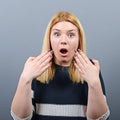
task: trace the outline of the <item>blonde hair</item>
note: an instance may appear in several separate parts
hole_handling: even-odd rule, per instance
[[[86,48],[85,37],[83,28],[78,18],[73,14],[69,12],[63,11],[59,11],[61,12],[56,13],[51,19],[46,29],[46,30],[43,42],[42,51],[42,52],[46,51],[51,50],[50,37],[52,27],[57,23],[62,21],[66,21],[71,23],[77,27],[78,28],[79,38],[79,42],[78,49],[82,50],[85,54],[86,52]],[[50,79],[51,81],[53,77],[55,72],[55,64],[53,60],[52,65],[52,66],[46,70],[43,74],[38,77],[37,80],[39,80],[41,82],[45,83],[49,81]],[[77,83],[81,81],[83,82],[83,80],[80,75],[78,71],[74,65],[72,62],[69,68],[69,73],[70,77],[73,82],[77,82]]]

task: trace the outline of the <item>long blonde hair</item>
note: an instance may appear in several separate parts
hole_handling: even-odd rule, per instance
[[[56,13],[51,19],[46,29],[46,30],[43,42],[42,51],[42,52],[46,51],[51,50],[50,37],[52,27],[57,23],[63,21],[67,21],[71,23],[77,27],[78,28],[79,38],[79,42],[78,49],[82,50],[85,54],[86,52],[86,48],[85,37],[83,28],[78,18],[73,14],[69,12],[63,11],[59,11],[61,12]],[[41,75],[38,77],[37,76],[37,80],[39,80],[41,82],[45,83],[49,81],[50,79],[51,81],[53,77],[55,72],[55,64],[53,60],[52,65],[52,66],[48,69]],[[83,82],[83,81],[77,69],[76,68],[72,62],[69,68],[69,73],[70,77],[73,82],[77,82],[77,83],[81,81]]]

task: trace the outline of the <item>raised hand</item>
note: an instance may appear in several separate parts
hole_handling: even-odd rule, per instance
[[[28,80],[32,80],[40,75],[47,69],[51,66],[52,60],[51,62],[52,56],[52,51],[48,51],[46,52],[45,52],[41,54],[36,57],[29,57],[26,62],[24,66],[23,73],[22,71],[22,75],[26,80],[30,81]]]
[[[74,64],[78,70],[81,76],[87,83],[94,82],[94,81],[99,79],[99,68],[100,70],[99,62],[98,61],[93,59],[92,62],[91,62],[87,56],[80,50],[76,51],[75,50],[74,60]]]

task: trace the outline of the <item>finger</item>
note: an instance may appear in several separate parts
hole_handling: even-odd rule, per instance
[[[94,59],[92,59],[93,62],[95,66],[99,69],[100,69],[100,65],[98,60]]]
[[[78,70],[79,68],[81,72],[83,72],[86,65],[84,64],[86,64],[84,60],[81,55],[80,55],[78,51],[76,51],[74,59],[75,59],[75,64]]]
[[[76,51],[75,56],[75,58],[77,62],[82,64],[84,67],[85,65],[86,64],[84,59],[82,57],[78,51]]]
[[[52,57],[46,57],[46,58],[38,62],[38,63],[41,67],[41,68],[50,63],[52,59]]]
[[[90,64],[91,63],[88,57],[79,49],[78,51],[82,58],[83,58],[85,62]]]
[[[46,61],[46,60],[49,61],[51,60],[53,56],[52,57],[52,52],[51,51],[49,52],[40,59],[39,60],[38,62],[42,63]]]
[[[50,62],[46,64],[44,63],[40,68],[40,72],[41,74],[47,70],[52,64],[52,62]]]
[[[27,60],[27,62],[32,61],[36,58],[34,57],[29,57]]]
[[[83,72],[85,71],[81,68],[83,67],[80,67],[74,60],[74,64],[77,69],[80,73],[81,74],[85,73]]]
[[[75,58],[75,62],[77,66],[78,67],[82,69],[84,68],[83,62],[82,64],[79,57],[78,59],[77,55]]]
[[[36,57],[35,61],[38,61],[48,53],[50,51],[46,51],[42,53]]]

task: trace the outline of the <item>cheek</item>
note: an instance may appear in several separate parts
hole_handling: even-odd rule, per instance
[[[78,48],[78,41],[74,41],[76,42],[72,42],[71,45],[73,50],[77,50]]]
[[[51,46],[54,51],[57,47],[57,42],[55,40],[51,40]]]

